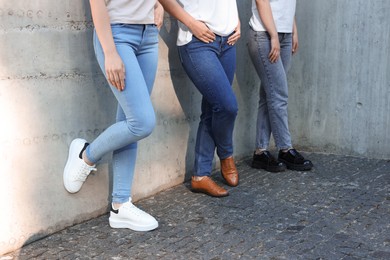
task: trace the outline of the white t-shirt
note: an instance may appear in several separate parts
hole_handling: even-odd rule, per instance
[[[144,1],[136,0],[105,0],[109,15],[111,24],[121,23],[130,24],[154,24],[154,6],[157,0],[142,0]]]
[[[270,3],[273,16],[277,31],[281,33],[291,33],[293,29],[293,25],[295,13],[296,5],[296,0],[270,0]],[[264,26],[260,18],[258,10],[257,11],[256,1],[252,0],[252,16],[249,23],[252,29],[256,31],[267,31]]]
[[[234,31],[237,26],[239,21],[236,0],[179,0],[180,3],[187,12],[193,17],[197,20],[203,21],[215,34],[222,36],[226,36],[230,34]],[[180,46],[184,45],[191,41],[192,37],[192,32],[183,24],[179,21],[179,30],[178,34],[177,45]]]

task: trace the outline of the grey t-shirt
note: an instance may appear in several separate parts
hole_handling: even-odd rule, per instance
[[[123,23],[128,24],[154,24],[154,5],[156,4],[156,0],[105,0],[109,15],[111,24]]]

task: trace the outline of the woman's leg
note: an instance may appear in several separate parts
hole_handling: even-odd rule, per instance
[[[266,94],[264,89],[264,85],[261,81],[259,92],[259,98],[257,119],[256,130],[256,148],[259,149],[268,149],[271,133],[271,127],[269,117],[268,115],[267,100]]]
[[[278,160],[286,164],[287,168],[294,170],[298,170],[303,171],[310,170],[313,166],[311,161],[304,158],[299,152],[294,149],[281,149],[278,156]],[[285,73],[287,73],[290,67],[291,62],[292,50],[292,34],[289,33],[279,34],[280,42],[280,57],[282,61]]]
[[[258,114],[258,121],[256,137],[256,148],[267,148],[269,144],[270,132],[272,132],[276,145],[280,149],[286,149],[291,147],[291,139],[288,127],[288,121],[287,108],[288,94],[287,77],[282,60],[283,56],[275,63],[271,63],[268,58],[271,46],[268,32],[256,32],[250,29],[249,49],[250,55],[257,72],[261,80],[262,90],[260,90],[260,98]]]
[[[116,41],[116,48],[124,63],[126,72],[125,79],[125,89],[121,92],[111,86],[114,94],[118,101],[120,107],[117,116],[118,122],[111,126],[94,140],[87,149],[87,156],[90,161],[95,162],[108,152],[114,151],[113,164],[114,177],[113,198],[113,203],[123,203],[129,200],[131,193],[131,186],[133,178],[137,148],[136,142],[150,134],[155,124],[155,114],[150,99],[150,94],[153,84],[157,66],[158,49],[157,40],[157,29],[152,27],[134,26],[113,26],[113,34]],[[104,56],[100,44],[95,36],[95,47],[98,61],[104,72]]]
[[[113,202],[127,201],[131,194],[137,151],[137,142],[135,142],[113,152],[113,172],[114,176],[113,181]],[[157,31],[153,26],[148,26],[144,32],[144,37],[149,39],[148,43],[138,49],[137,55],[137,59],[147,87],[149,95],[151,94],[154,84],[157,67],[158,54],[157,37],[156,35]],[[126,120],[125,114],[120,106],[118,106],[117,118],[117,122]]]
[[[112,199],[113,203],[123,203],[129,200],[129,197],[131,197],[131,191],[134,174],[135,165],[136,161],[137,149],[137,142],[135,142],[113,151],[112,165],[113,165],[113,180]],[[118,105],[116,122],[118,122],[126,120],[126,116],[122,108]]]
[[[235,63],[235,48],[224,43],[224,37],[219,37],[211,44],[205,44],[194,37],[192,41],[186,45],[178,47],[183,66],[191,80],[203,96],[201,121],[198,130],[195,157],[195,176],[209,176],[211,172],[213,156],[215,147],[217,147],[217,154],[222,159],[230,157],[233,153],[232,137],[235,118],[237,114],[237,102],[231,84],[234,73],[234,65],[226,65],[230,63]]]
[[[209,176],[211,173],[212,163],[216,147],[211,127],[212,123],[212,107],[204,97],[202,97],[200,121],[198,127],[195,148],[195,158],[194,167],[196,176]]]

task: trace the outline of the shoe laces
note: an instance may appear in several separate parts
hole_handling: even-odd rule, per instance
[[[138,215],[136,216],[141,216],[145,214],[147,214],[147,213],[143,211],[130,202],[127,204],[125,204],[121,207],[123,207],[129,211],[133,214]]]
[[[276,160],[272,154],[268,151],[264,151],[263,154],[263,155],[269,159],[269,161],[276,161]]]
[[[83,163],[80,167],[78,172],[76,174],[75,178],[76,180],[84,182],[91,171],[95,171],[97,170],[96,168],[85,163]]]

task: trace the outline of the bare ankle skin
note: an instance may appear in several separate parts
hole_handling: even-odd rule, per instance
[[[123,203],[113,203],[113,207],[115,210],[120,208],[122,204]]]
[[[203,180],[202,179],[206,176],[194,176],[194,180],[197,181]]]
[[[94,163],[90,162],[88,159],[86,155],[86,151],[84,151],[82,155],[84,162],[90,166],[94,166]]]

